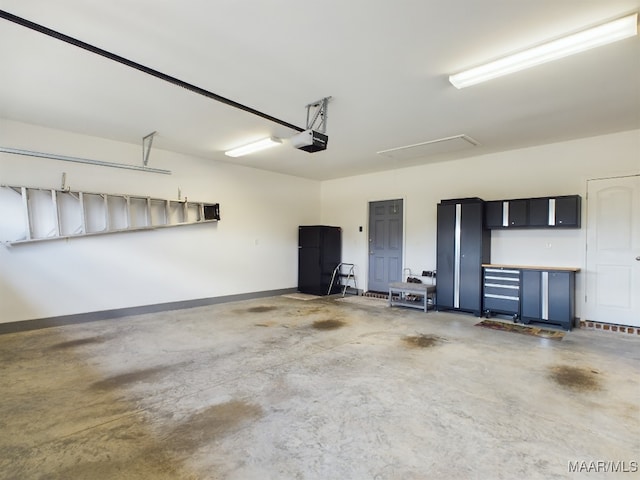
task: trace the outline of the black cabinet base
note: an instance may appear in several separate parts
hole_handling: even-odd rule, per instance
[[[501,310],[485,309],[483,312],[483,316],[488,319],[494,316],[499,316],[507,318],[517,323],[520,319],[519,313],[517,312]]]
[[[538,318],[534,318],[522,317],[521,322],[526,325],[535,324],[542,327],[549,326],[558,326],[565,330],[570,331],[573,326],[571,322],[558,322],[543,320]]]
[[[472,314],[477,317],[481,317],[482,315],[482,311],[478,310],[472,310],[458,309],[451,307],[440,306],[436,305],[435,310],[440,312],[463,313]]]

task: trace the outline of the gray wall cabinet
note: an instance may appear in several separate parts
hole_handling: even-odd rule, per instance
[[[581,228],[581,197],[577,195],[569,195],[567,196],[545,197],[521,199],[501,200],[490,201],[486,202],[485,215],[485,227],[491,229],[530,228]]]

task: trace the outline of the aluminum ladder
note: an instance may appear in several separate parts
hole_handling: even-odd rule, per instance
[[[344,283],[337,283],[343,287],[342,292],[342,297],[344,297],[346,293],[347,288],[349,288],[349,281],[353,280],[354,285],[353,288],[357,291],[357,284],[355,276],[355,265],[351,263],[339,263],[333,271],[331,281],[328,290],[327,295],[331,294],[335,281],[340,282],[340,279],[344,279]],[[343,270],[343,267],[349,268],[345,274]]]

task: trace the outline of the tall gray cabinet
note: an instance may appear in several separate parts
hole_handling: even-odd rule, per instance
[[[482,312],[482,263],[490,263],[490,231],[484,227],[484,202],[478,198],[442,200],[437,207],[437,285],[436,306],[437,310],[453,310],[473,313],[479,317]]]

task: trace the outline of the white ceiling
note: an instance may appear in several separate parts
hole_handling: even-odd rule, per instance
[[[496,57],[640,10],[640,0],[330,0],[315,2],[296,0],[192,0],[187,2],[148,0],[0,0],[0,9],[50,28],[298,126],[306,127],[306,104],[331,95],[327,118],[328,150],[309,154],[286,144],[265,152],[234,159],[224,156],[223,151],[269,135],[288,138],[296,132],[0,18],[0,117],[140,144],[144,135],[157,130],[153,147],[314,179],[329,179],[640,128],[640,40],[639,36],[459,91],[447,82],[448,75]],[[418,158],[408,155],[384,156],[375,152],[463,134],[480,143],[451,152],[436,149]]]

